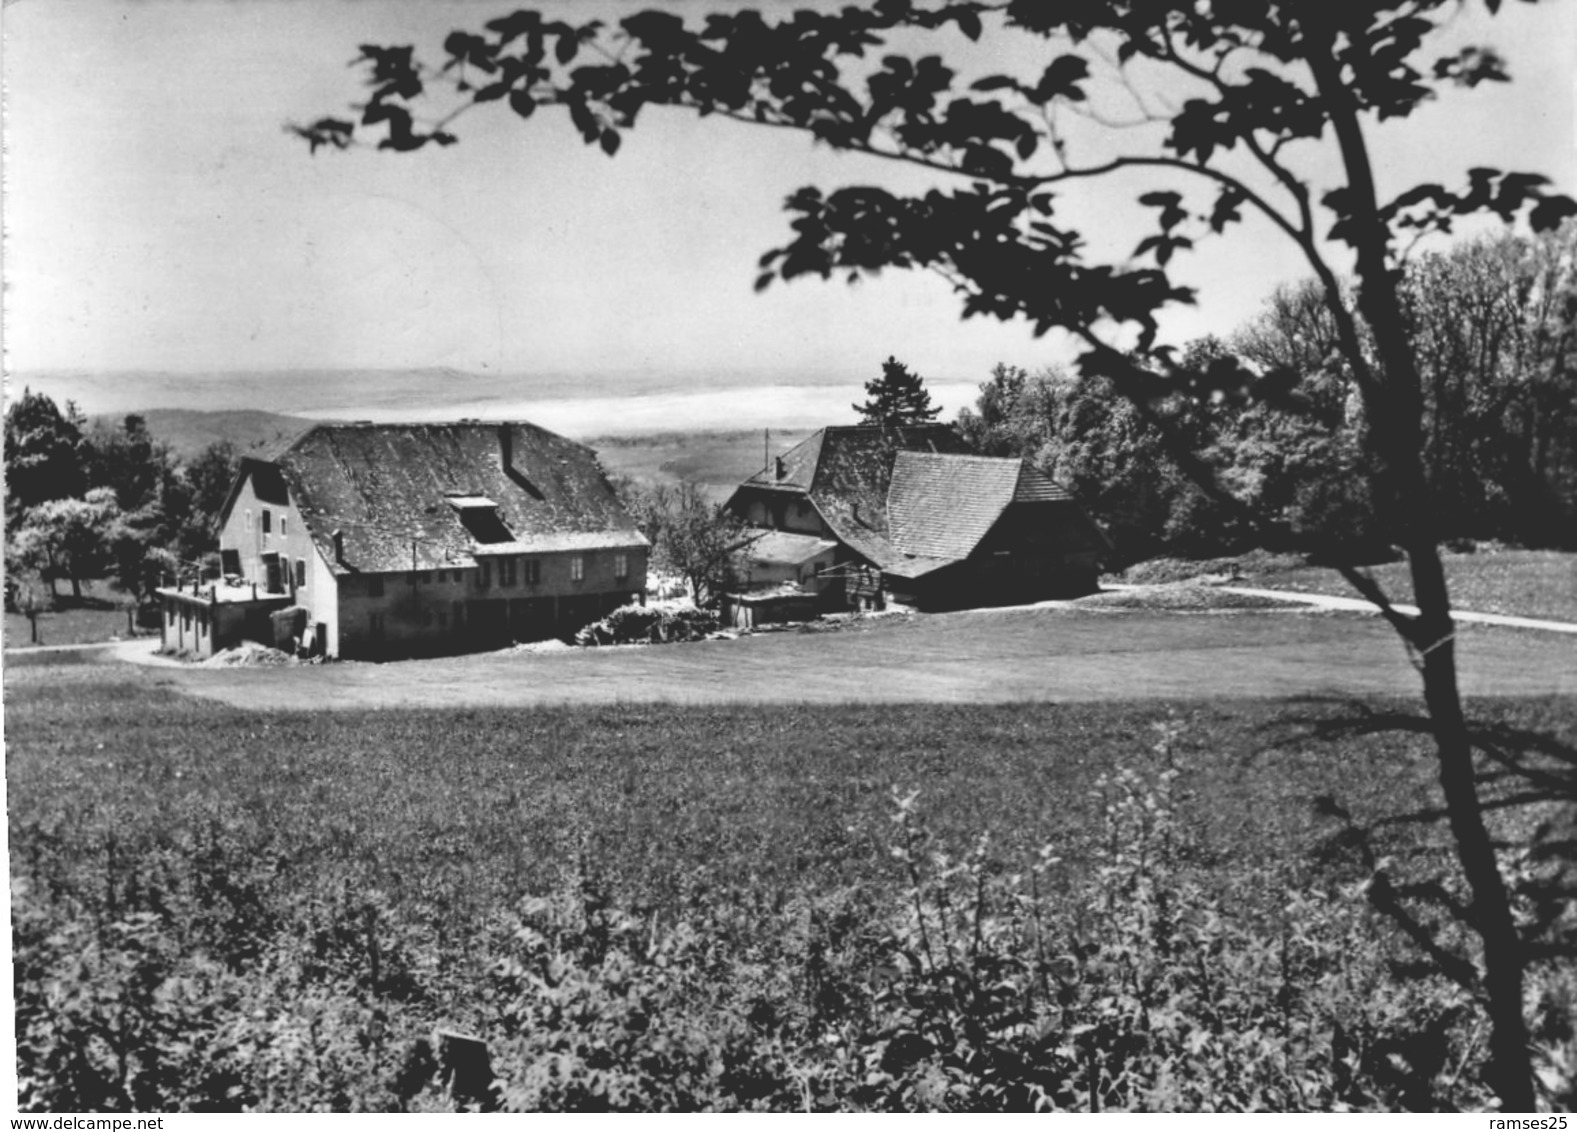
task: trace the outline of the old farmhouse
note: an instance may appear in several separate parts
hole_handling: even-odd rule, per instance
[[[923,608],[948,608],[1039,600],[1094,591],[1100,558],[1111,550],[1110,542],[1071,494],[1024,460],[972,455],[952,427],[934,424],[914,426],[840,426],[821,429],[738,486],[727,507],[759,532],[747,551],[746,577],[779,583],[791,580],[819,595],[826,607],[880,607],[888,597]]]
[[[343,658],[380,658],[462,652],[563,635],[644,594],[649,544],[620,504],[591,449],[531,424],[466,422],[436,424],[315,426],[271,458],[246,457],[221,514],[220,545],[224,583],[163,590],[166,647],[202,654],[235,642],[217,635],[217,625],[257,627],[293,614],[295,638],[309,650]]]

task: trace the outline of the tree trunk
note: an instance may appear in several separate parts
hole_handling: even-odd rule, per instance
[[[1343,81],[1337,51],[1339,14],[1321,0],[1311,0],[1301,9],[1308,38],[1305,53],[1341,151],[1345,170],[1361,312],[1372,333],[1381,365],[1380,386],[1366,399],[1381,464],[1379,486],[1407,551],[1419,618],[1406,632],[1423,655],[1424,692],[1437,749],[1439,774],[1459,864],[1472,893],[1470,920],[1483,945],[1484,991],[1491,1023],[1489,1078],[1506,1111],[1533,1111],[1535,1103],[1532,1068],[1522,1002],[1523,952],[1478,796],[1470,740],[1458,690],[1450,603],[1437,545],[1437,517],[1425,470],[1421,384],[1397,289],[1397,277],[1388,262],[1391,234],[1379,211],[1372,167],[1353,97]]]
[[[1437,748],[1438,770],[1459,864],[1470,887],[1472,924],[1483,944],[1484,991],[1491,1023],[1489,1078],[1506,1111],[1533,1111],[1535,1107],[1527,1026],[1523,1011],[1524,954],[1477,791],[1472,748],[1459,695],[1452,624],[1441,563],[1436,545],[1428,543],[1409,549],[1409,560],[1425,641],[1423,660],[1424,691]]]

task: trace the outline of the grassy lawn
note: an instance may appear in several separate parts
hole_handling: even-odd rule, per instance
[[[568,861],[582,855],[627,893],[651,899],[702,873],[726,888],[778,889],[889,882],[893,875],[883,842],[892,789],[918,789],[940,836],[959,843],[990,829],[1011,857],[1050,842],[1073,861],[1086,856],[1100,808],[1089,795],[1097,779],[1124,764],[1151,765],[1160,724],[1178,725],[1177,759],[1187,768],[1184,818],[1199,834],[1202,853],[1222,870],[1310,870],[1332,829],[1313,813],[1316,796],[1334,796],[1365,823],[1425,811],[1434,805],[1434,767],[1427,740],[1375,726],[1405,719],[1399,703],[1317,700],[1204,706],[1168,704],[760,706],[747,710],[630,705],[590,708],[255,713],[188,699],[138,669],[29,668],[6,674],[7,762],[13,859],[69,885],[104,867],[103,846],[112,838],[126,855],[180,842],[213,820],[277,864],[280,881],[303,892],[348,882],[375,887],[402,903],[439,890],[451,915],[474,916],[554,879]],[[1484,701],[1480,714],[1489,725],[1577,740],[1577,700]],[[1387,835],[1411,841],[1423,827],[1401,825]]]
[[[112,583],[104,580],[91,580],[83,582],[81,604],[72,596],[69,583],[60,583],[57,608],[39,614],[37,620],[38,644],[46,646],[104,642],[114,638],[127,636],[127,612],[124,606],[130,599]],[[28,647],[34,644],[28,618],[21,613],[5,612],[4,617],[4,648]]]
[[[1442,558],[1453,603],[1462,610],[1577,622],[1577,554],[1554,551],[1506,550],[1471,554],[1446,554]],[[1349,585],[1333,570],[1316,566],[1246,576],[1246,584],[1305,592],[1354,596]],[[1370,568],[1393,601],[1411,603],[1412,587],[1406,564],[1398,561]]]
[[[1113,947],[1110,970],[1189,971],[1149,948],[1138,889],[1104,905],[1083,894],[1146,840],[1159,813],[1141,800],[1131,842],[1111,824],[1126,782],[1167,783],[1167,811],[1165,917],[1197,902],[1223,974],[1200,977],[1234,979],[1234,1001],[1275,994],[1291,948],[1339,979],[1310,1009],[1362,1009],[1379,993],[1412,1029],[1449,999],[1440,990],[1356,989],[1342,963],[1384,971],[1378,943],[1335,942],[1364,921],[1354,828],[1403,875],[1427,876],[1444,862],[1430,747],[1403,703],[1336,699],[1222,704],[667,706],[260,713],[186,698],[138,668],[40,667],[6,672],[8,814],[17,941],[19,1046],[32,1105],[155,1106],[394,1107],[422,1094],[439,1107],[414,1037],[441,1025],[487,1035],[511,1105],[526,1107],[953,1107],[927,1091],[925,1062],[892,1054],[897,1025],[922,1027],[906,1049],[936,1049],[943,1019],[988,1007],[932,998],[925,980],[891,1001],[872,978],[930,979],[936,960],[905,959],[905,899],[946,900],[944,888],[919,888],[893,853],[911,826],[894,824],[894,792],[917,791],[925,845],[975,869],[981,886],[1018,885],[1041,851],[1046,901],[1082,943],[1089,1002],[1060,1007],[1106,1011],[1098,948]],[[1525,844],[1545,817],[1558,850],[1571,790],[1531,801],[1527,763],[1566,783],[1577,738],[1577,699],[1479,702],[1473,713],[1519,773],[1486,764],[1488,790],[1521,800],[1493,814],[1499,834]],[[968,962],[998,964],[1043,945],[1004,902]],[[1237,1104],[1376,1104],[1376,1096],[1333,1081],[1322,1093],[1244,1092]],[[1224,1104],[1225,1092],[1136,1092],[1112,1078],[1106,1104]],[[1064,1056],[1049,1048],[1011,1072],[1054,1083]],[[976,1067],[977,1106],[1024,1105]],[[1229,1092],[1248,1079],[1235,1053],[1210,1070]],[[1285,935],[1289,894],[1317,920]],[[135,1072],[102,1057],[126,1033]],[[547,1085],[530,1068],[546,1057],[569,1077]],[[847,1033],[852,1064],[827,1051],[827,1033]],[[980,925],[985,889],[964,888]],[[1016,1051],[1023,1025],[990,1040]],[[1205,1044],[1238,1041],[1236,1021]],[[945,932],[946,904],[933,910],[930,930]],[[968,850],[989,831],[989,860]],[[954,949],[949,935],[913,947]],[[1341,806],[1353,825],[1322,816]]]
[[[1419,681],[1392,629],[1375,616],[1309,612],[1281,602],[1278,608],[1169,613],[1123,607],[1124,594],[1104,595],[1088,608],[1064,606],[862,618],[833,629],[819,624],[738,638],[676,645],[491,653],[410,662],[257,668],[162,668],[160,678],[186,691],[256,710],[352,710],[386,707],[516,707],[637,701],[695,704],[800,703],[994,703],[1124,701],[1140,697],[1198,701],[1312,695],[1418,695]],[[1464,695],[1577,694],[1572,640],[1554,634],[1467,625],[1457,637]]]

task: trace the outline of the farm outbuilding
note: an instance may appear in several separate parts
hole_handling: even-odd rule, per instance
[[[774,548],[781,539],[831,543],[831,563],[821,563],[812,582],[825,608],[873,607],[894,600],[928,609],[1031,601],[1093,592],[1101,559],[1111,548],[1104,534],[1070,492],[1023,459],[974,456],[950,425],[908,426],[843,426],[821,429],[740,485],[728,502],[729,509],[761,532],[749,552],[751,571],[780,582],[803,549],[794,541],[775,570],[762,548]]]
[[[273,614],[292,605],[290,594],[261,592],[253,584],[229,585],[221,581],[162,588],[157,591],[161,606],[161,651],[203,659],[248,640],[274,644]]]
[[[649,545],[620,503],[591,449],[529,423],[318,424],[273,456],[245,458],[220,517],[221,568],[227,577],[304,609],[301,643],[328,656],[371,659],[453,653],[563,636],[644,595]]]

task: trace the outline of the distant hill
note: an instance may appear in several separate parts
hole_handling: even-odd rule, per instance
[[[285,443],[317,422],[304,418],[251,409],[219,410],[152,409],[139,412],[146,420],[149,433],[157,440],[168,443],[179,460],[194,456],[216,441],[227,440],[242,454],[268,450]],[[91,424],[103,424],[112,428],[119,428],[126,414],[99,414],[89,418]]]

